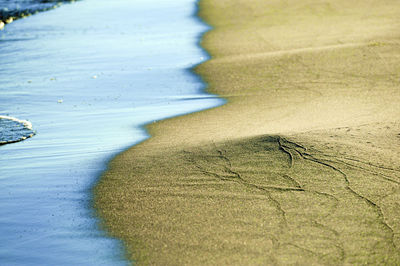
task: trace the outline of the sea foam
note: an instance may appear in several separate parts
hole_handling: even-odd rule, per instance
[[[35,131],[33,130],[32,125],[29,121],[25,120],[21,120],[14,117],[8,116],[0,116],[0,145],[18,142],[26,139],[31,137],[35,135]]]

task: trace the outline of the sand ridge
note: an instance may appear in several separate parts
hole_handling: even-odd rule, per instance
[[[197,67],[196,71],[208,84],[208,90],[227,99],[228,103],[222,107],[158,122],[147,127],[152,138],[119,155],[110,163],[109,168],[95,188],[95,200],[98,211],[112,235],[124,240],[130,258],[140,264],[184,264],[241,265],[268,264],[281,265],[400,264],[399,194],[400,106],[400,41],[399,37],[400,9],[396,1],[277,1],[239,0],[221,1],[201,0],[199,15],[215,28],[204,36],[202,44],[212,55],[212,59]]]

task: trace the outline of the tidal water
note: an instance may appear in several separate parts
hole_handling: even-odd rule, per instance
[[[207,59],[207,55],[198,45],[201,34],[209,29],[196,18],[196,0],[84,0],[13,22],[0,31],[0,116],[14,117],[31,123],[35,136],[19,142],[0,146],[0,265],[126,265],[121,242],[110,238],[101,230],[91,204],[91,189],[114,155],[149,137],[142,126],[153,121],[217,106],[223,103],[221,99],[204,93],[205,84],[188,69]]]
[[[32,128],[32,124],[28,121],[24,120],[20,120],[16,118],[7,116],[0,116],[0,145],[10,144],[13,143],[24,140],[33,136],[34,136],[35,132]]]
[[[60,6],[64,3],[70,2],[74,2],[74,0],[0,0],[0,19],[5,21],[10,18],[16,19],[38,13],[39,12],[49,10]]]

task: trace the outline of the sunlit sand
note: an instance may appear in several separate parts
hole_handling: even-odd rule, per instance
[[[244,1],[223,1],[201,0],[200,16],[215,28],[204,36],[202,45],[212,55],[212,59],[197,67],[196,71],[208,84],[208,91],[221,95],[229,102],[221,107],[152,124],[147,127],[153,137],[116,157],[95,189],[95,200],[106,229],[126,243],[129,258],[141,264],[186,265],[280,265],[295,264],[304,265],[377,264],[396,265],[400,263],[400,161],[400,83],[400,6],[397,1]]]

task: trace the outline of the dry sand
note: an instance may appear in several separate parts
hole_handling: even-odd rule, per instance
[[[95,203],[106,228],[113,236],[123,239],[130,259],[142,264],[176,265],[181,264],[245,265],[264,264],[336,265],[341,264],[400,264],[400,6],[398,1],[382,0],[355,1],[341,0],[268,1],[254,0],[235,0],[225,1],[201,0],[200,16],[216,28],[204,36],[202,46],[213,55],[211,60],[195,69],[209,85],[208,90],[228,99],[228,104],[218,108],[163,121],[148,126],[152,138],[119,155],[110,163],[109,168],[95,188]]]

